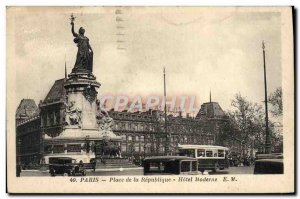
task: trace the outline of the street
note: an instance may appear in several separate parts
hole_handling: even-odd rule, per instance
[[[213,172],[209,172],[209,175],[226,175],[231,174],[229,175],[236,174],[253,174],[254,168],[253,166],[247,166],[243,167],[229,167],[229,169],[225,170],[220,170],[214,173]]]
[[[132,175],[136,176],[137,175],[143,175],[143,168],[139,167],[139,168],[124,169],[116,170],[99,170],[95,171],[89,170],[86,173],[87,176],[117,176],[128,175],[128,176]],[[220,170],[214,173],[215,172],[209,171],[205,172],[205,174],[212,175],[223,175],[242,174],[253,174],[253,166],[249,167],[245,166],[247,167],[231,167],[228,169],[224,170]],[[30,170],[22,170],[21,175],[21,177],[40,176],[50,176],[48,171]]]

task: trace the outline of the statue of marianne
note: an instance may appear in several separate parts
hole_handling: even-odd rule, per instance
[[[74,19],[75,19],[72,14],[71,17],[71,27],[72,25],[71,31],[74,37],[75,37],[73,41],[78,44],[77,45],[78,49],[75,66],[74,67],[72,71],[72,72],[76,73],[77,72],[87,72],[92,73],[93,63],[93,51],[89,43],[89,39],[85,36],[84,37],[85,29],[81,27],[80,27],[79,31],[77,34],[74,30]]]

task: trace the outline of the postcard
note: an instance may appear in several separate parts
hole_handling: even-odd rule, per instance
[[[55,7],[11,7],[6,8],[7,70],[7,193],[110,194],[155,194],[159,193],[180,194],[199,194],[230,193],[234,194],[269,193],[295,193],[294,78],[293,17],[293,7]]]

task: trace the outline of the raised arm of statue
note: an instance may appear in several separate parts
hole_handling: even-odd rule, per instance
[[[78,35],[74,30],[74,22],[72,20],[71,24],[72,28],[71,26],[71,31],[74,37],[77,37]]]

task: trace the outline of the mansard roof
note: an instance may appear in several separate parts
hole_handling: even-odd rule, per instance
[[[22,99],[16,111],[16,119],[21,118],[27,118],[38,115],[39,114],[39,110],[34,100],[32,99]]]
[[[42,104],[46,104],[56,102],[63,101],[65,99],[66,93],[64,86],[65,79],[64,78],[62,79],[56,80],[42,103]]]
[[[208,103],[203,103],[200,110],[196,116],[196,118],[222,118],[226,115],[225,114],[218,102],[206,102]]]

